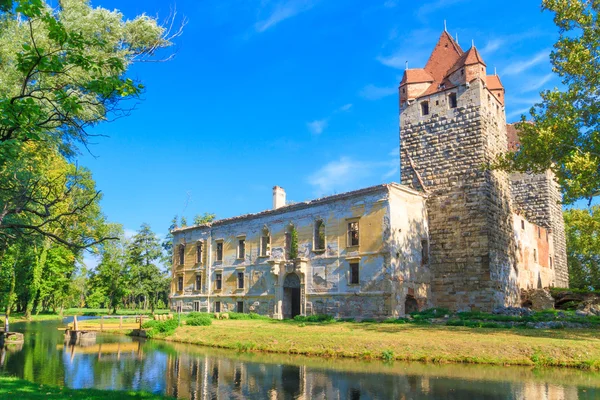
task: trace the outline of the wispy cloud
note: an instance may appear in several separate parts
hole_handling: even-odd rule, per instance
[[[320,120],[315,120],[307,123],[308,129],[314,134],[321,134],[324,130],[327,127],[328,123],[327,119],[324,119]]]
[[[457,4],[462,3],[469,1],[470,0],[437,0],[435,1],[427,2],[423,4],[419,7],[415,13],[416,17],[422,20],[426,19],[428,15],[445,8],[447,8]]]
[[[488,41],[484,47],[480,50],[482,54],[488,55],[494,52],[500,48],[505,42],[505,40],[504,39],[496,38],[498,39],[493,39]]]
[[[510,64],[504,69],[503,74],[506,75],[516,75],[524,72],[541,63],[549,61],[549,53],[548,49],[538,53],[529,59],[517,61]]]
[[[521,93],[523,93],[540,90],[542,88],[551,80],[556,76],[552,73],[550,73],[544,76],[543,76],[536,80],[532,81],[529,85],[525,86]]]
[[[368,100],[377,100],[397,93],[397,87],[380,87],[370,84],[363,88],[360,92],[360,96]]]
[[[350,104],[346,104],[339,108],[337,111],[341,112],[345,112],[350,110],[352,108],[353,104],[352,104],[348,103]]]
[[[522,108],[511,112],[506,115],[507,122],[513,122],[519,119],[521,115],[527,115],[531,107],[527,107],[529,108]]]
[[[275,26],[281,22],[311,9],[316,4],[316,0],[288,0],[286,1],[278,2],[270,10],[270,14],[265,18],[255,23],[255,30],[260,33],[265,31]]]
[[[398,4],[398,0],[388,0],[384,2],[383,6],[387,8],[393,8],[397,6]]]
[[[365,178],[380,176],[383,181],[389,180],[392,176],[397,175],[399,168],[398,160],[394,158],[386,161],[376,162],[364,161],[356,160],[350,157],[342,157],[337,160],[329,162],[307,177],[307,182],[315,188],[315,194],[318,196],[326,195],[354,189],[360,186]]]

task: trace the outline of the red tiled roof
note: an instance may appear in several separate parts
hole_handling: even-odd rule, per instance
[[[450,68],[446,74],[446,77],[450,75],[461,68],[465,66],[477,64],[481,64],[486,65],[481,56],[475,47],[473,46],[457,60],[457,62]]]
[[[446,76],[449,69],[457,62],[464,52],[446,30],[441,35],[424,69],[434,78],[434,82],[438,84],[441,83]]]
[[[423,69],[409,69],[404,71],[404,75],[400,84],[400,86],[409,83],[414,83],[433,82],[434,78],[426,71]]]
[[[486,77],[486,84],[489,90],[493,90],[504,89],[499,77],[496,75],[490,75]]]

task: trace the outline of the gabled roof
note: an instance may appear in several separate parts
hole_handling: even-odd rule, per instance
[[[400,86],[410,83],[416,83],[433,82],[434,78],[428,72],[423,69],[409,69],[405,70]]]
[[[489,90],[502,90],[504,89],[499,77],[500,76],[494,75],[490,75],[486,77],[486,86],[487,86]]]
[[[441,35],[424,69],[432,76],[437,84],[441,83],[447,74],[447,72],[459,59],[464,53],[456,41],[449,35],[447,31],[444,31]]]
[[[479,64],[486,65],[478,51],[473,45],[467,52],[462,54],[462,55],[452,67],[447,71],[446,76],[450,75],[461,68],[470,65]]]

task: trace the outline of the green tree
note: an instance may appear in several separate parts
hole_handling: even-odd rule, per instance
[[[126,241],[124,235],[122,226],[118,224],[109,224],[109,229],[112,236],[120,237],[120,241],[108,241],[102,244],[100,250],[101,260],[95,271],[91,274],[90,279],[91,290],[95,301],[102,301],[99,299],[108,298],[108,307],[112,309],[115,314],[119,305],[128,293],[131,281],[130,270],[127,264]]]
[[[130,270],[132,285],[132,289],[139,299],[143,298],[143,305],[145,309],[149,304],[153,313],[161,291],[165,290],[165,273],[161,269],[160,264],[163,258],[162,248],[159,240],[148,224],[142,224],[139,231],[134,235],[127,247],[127,260]]]
[[[525,115],[518,127],[518,133],[521,145],[518,150],[501,158],[497,166],[506,170],[521,171],[542,172],[550,169],[555,173],[564,193],[566,203],[581,198],[591,198],[600,194],[600,105],[599,101],[600,89],[600,23],[600,2],[588,0],[542,0],[542,9],[554,12],[554,21],[559,29],[560,36],[550,56],[554,71],[562,80],[564,90],[554,89],[541,92],[541,103],[534,106],[530,111],[531,123],[525,123]]]
[[[589,209],[569,209],[564,212],[567,243],[567,252],[569,271],[569,278],[570,286],[574,288],[587,289],[591,288],[600,289],[600,206],[594,206]]]
[[[199,214],[194,217],[194,224],[197,225],[201,225],[209,223],[215,220],[216,216],[216,214],[212,213],[206,213],[206,212],[202,215]]]

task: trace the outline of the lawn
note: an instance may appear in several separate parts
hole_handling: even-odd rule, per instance
[[[105,391],[103,390],[85,389],[75,390],[61,387],[44,385],[34,383],[16,378],[0,376],[0,398],[37,399],[62,399],[66,398],[75,399],[113,399],[117,400],[122,399],[165,399],[165,397],[142,392]]]
[[[432,325],[341,322],[323,323],[311,323],[269,320],[214,320],[211,326],[181,326],[174,333],[155,337],[171,341],[238,350],[242,352],[270,352],[325,357],[349,357],[353,358],[437,362],[479,363],[486,364],[570,367],[595,370],[600,369],[600,330],[577,330],[493,329]]]

